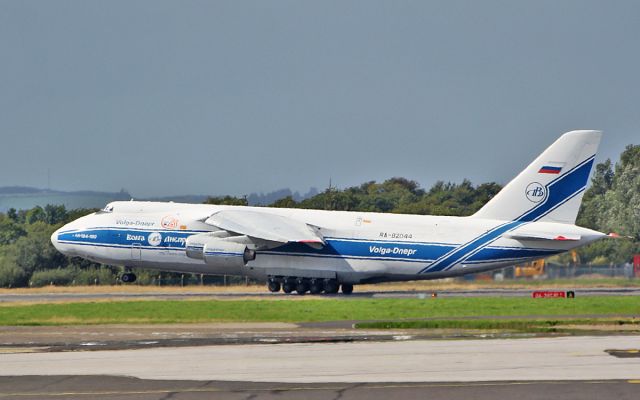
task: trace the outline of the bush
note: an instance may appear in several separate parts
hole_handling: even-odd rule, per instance
[[[112,285],[116,283],[116,276],[111,269],[104,267],[80,269],[74,266],[75,267],[68,267],[75,270],[73,283],[77,285],[95,285],[96,283],[99,285]]]
[[[26,272],[16,265],[11,263],[0,262],[0,287],[9,288],[19,287],[23,287],[27,285],[28,279]]]
[[[76,270],[71,268],[60,268],[56,269],[38,271],[34,272],[31,278],[31,286],[36,287],[40,287],[52,284],[55,285],[68,285],[73,282],[75,275]]]

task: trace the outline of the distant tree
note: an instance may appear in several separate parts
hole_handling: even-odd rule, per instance
[[[632,254],[640,252],[640,145],[628,145],[621,155],[620,160],[612,170],[610,159],[597,165],[592,178],[592,185],[585,193],[577,221],[579,225],[607,233],[614,232],[624,235],[632,236],[633,240],[606,240],[595,243],[579,250],[582,259],[589,261],[596,259],[619,263],[629,261]]]
[[[15,208],[10,208],[7,213],[7,216],[15,222],[18,222],[18,214]]]
[[[242,197],[242,198],[231,196],[225,196],[221,197],[210,197],[203,203],[207,204],[226,205],[230,205],[247,206],[248,202],[246,198]]]
[[[67,211],[65,217],[63,221],[60,222],[64,223],[68,223],[77,219],[83,216],[85,216],[98,211],[100,209],[86,208],[78,208],[80,209],[76,209]]]
[[[68,258],[56,250],[51,243],[50,238],[51,234],[56,230],[58,226],[49,225],[42,221],[38,221],[26,226],[27,235],[19,238],[13,245],[12,254],[15,259],[16,265],[23,269],[27,274],[31,275],[34,271],[62,267],[68,265]]]
[[[64,205],[49,205],[51,204],[45,206],[44,210],[45,216],[45,221],[47,224],[54,225],[61,223],[65,221],[67,216],[67,211]]]
[[[0,214],[0,246],[14,243],[17,239],[27,234],[23,227],[19,224],[15,222],[15,220],[3,214]]]
[[[46,214],[43,208],[39,206],[37,206],[27,211],[25,215],[25,222],[28,224],[33,224],[37,222],[46,222],[47,219]]]
[[[278,200],[277,200],[271,204],[271,207],[282,208],[295,208],[299,205],[298,204],[292,197],[293,196],[287,196]]]

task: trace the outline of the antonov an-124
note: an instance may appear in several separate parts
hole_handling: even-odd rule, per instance
[[[322,293],[351,293],[355,284],[446,278],[491,270],[561,253],[606,237],[604,233],[576,226],[575,222],[601,137],[600,131],[584,130],[565,133],[558,139],[474,215],[463,217],[389,214],[380,213],[130,201],[110,203],[102,210],[75,220],[56,231],[51,238],[53,245],[65,255],[82,257],[96,262],[125,267],[122,282],[135,282],[134,268],[144,268],[185,273],[246,276],[267,281],[268,289],[273,292]]]

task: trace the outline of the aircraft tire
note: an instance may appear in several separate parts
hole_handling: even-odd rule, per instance
[[[309,287],[310,293],[315,295],[320,294],[321,294],[324,288],[323,282],[320,280],[316,279],[312,280]]]
[[[339,289],[339,285],[337,281],[334,279],[329,279],[324,282],[324,290],[326,294],[334,294],[338,293]]]
[[[268,288],[269,291],[275,293],[280,291],[281,287],[281,285],[279,281],[273,280],[270,279],[267,284]]]
[[[353,290],[353,285],[349,284],[343,284],[341,285],[342,291],[342,293],[346,295],[352,294]]]
[[[296,285],[295,281],[290,279],[286,279],[283,284],[282,287],[283,292],[287,294],[288,294],[292,293],[295,289]]]
[[[125,273],[121,275],[121,278],[120,278],[123,283],[133,283],[135,282],[137,278],[135,274],[133,273]]]
[[[304,295],[309,289],[309,285],[308,281],[303,279],[299,279],[296,284],[296,292],[300,295]]]

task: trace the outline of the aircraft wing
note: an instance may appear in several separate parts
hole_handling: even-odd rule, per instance
[[[271,242],[287,243],[292,242],[305,243],[314,246],[320,246],[325,244],[324,240],[317,227],[286,217],[265,212],[245,210],[223,210],[215,213],[208,217],[204,222],[229,232],[247,236],[253,238]]]

